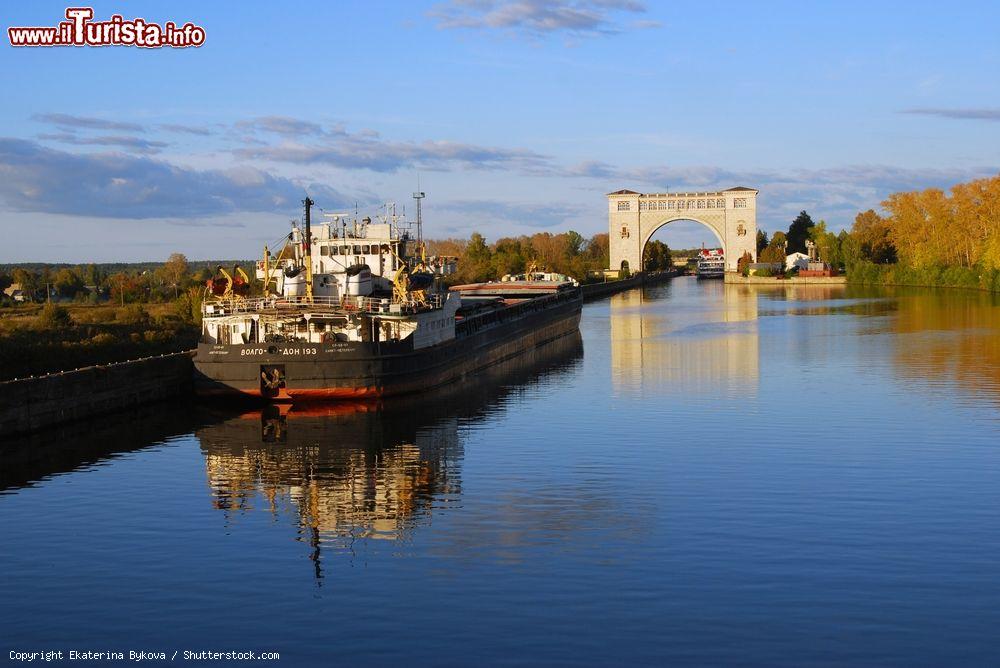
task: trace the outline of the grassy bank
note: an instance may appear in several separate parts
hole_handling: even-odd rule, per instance
[[[199,333],[197,325],[178,316],[173,304],[130,304],[123,307],[104,305],[32,305],[3,309],[0,318],[0,381],[29,376],[189,349],[195,346]]]
[[[1000,271],[975,268],[953,267],[930,267],[918,269],[901,264],[893,264],[879,265],[868,262],[859,262],[848,267],[847,276],[849,283],[868,285],[961,288],[1000,292]]]

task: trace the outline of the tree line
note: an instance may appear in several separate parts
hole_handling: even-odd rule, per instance
[[[599,233],[587,238],[574,231],[554,234],[546,232],[514,237],[501,237],[490,244],[480,232],[474,232],[468,240],[458,239],[428,240],[428,254],[458,257],[458,270],[450,279],[453,284],[497,280],[508,274],[513,275],[524,273],[532,267],[539,271],[548,271],[565,274],[583,282],[600,280],[609,265],[609,234]],[[642,271],[666,270],[672,267],[672,250],[660,240],[652,240],[644,247]]]
[[[212,277],[217,266],[231,267],[235,263],[249,268],[253,264],[246,261],[207,261],[191,262],[182,254],[173,252],[165,262],[156,263],[58,264],[30,263],[11,265],[0,265],[0,291],[16,285],[24,291],[26,301],[48,301],[50,297],[57,300],[96,303],[109,298],[120,303],[161,303],[176,299],[181,291],[197,285],[202,285]]]
[[[53,302],[99,305],[108,302],[123,307],[129,304],[156,304],[176,302],[178,313],[184,314],[186,320],[195,320],[196,316],[190,315],[194,301],[199,305],[204,286],[220,265],[229,269],[235,264],[241,265],[247,273],[253,274],[253,263],[246,261],[206,261],[190,262],[182,253],[173,253],[163,263],[61,264],[52,265],[37,263],[0,266],[0,292],[5,290],[11,294],[0,293],[0,307],[14,305],[13,287],[21,289],[20,302]]]
[[[786,254],[805,251],[805,240],[814,241],[821,260],[846,271],[850,280],[861,283],[969,287],[1000,291],[1000,175],[954,185],[948,192],[938,188],[894,193],[881,203],[881,213],[871,209],[858,213],[851,228],[836,234],[828,230],[824,221],[815,224],[807,212],[802,211],[786,232],[776,232],[770,239],[760,230],[757,239],[758,262],[783,262]]]
[[[593,272],[602,271],[608,267],[609,255],[609,237],[607,233],[596,234],[588,239],[573,230],[564,233],[554,234],[546,232],[514,237],[502,237],[490,244],[479,232],[473,233],[468,240],[456,239],[428,240],[428,253],[434,255],[453,256],[459,258],[457,272],[450,278],[455,284],[500,279],[503,275],[523,273],[533,266],[539,271],[543,270],[566,274],[583,281]]]

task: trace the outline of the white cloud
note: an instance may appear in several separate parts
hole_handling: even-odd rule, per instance
[[[931,116],[950,119],[971,120],[1000,121],[1000,108],[913,108],[900,111],[900,113],[915,115]]]
[[[641,29],[659,26],[657,22],[649,20],[634,21],[625,26],[621,20],[622,15],[633,14],[642,14],[647,11],[644,4],[633,0],[452,0],[434,7],[430,14],[441,29],[465,29],[496,30],[535,37],[558,33],[580,37],[619,33],[626,29]]]
[[[32,119],[40,122],[68,128],[91,129],[144,132],[145,128],[141,125],[136,123],[111,120],[60,113],[33,114]]]

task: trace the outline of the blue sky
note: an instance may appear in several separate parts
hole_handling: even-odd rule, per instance
[[[637,2],[632,0],[469,0],[462,2],[276,3],[94,2],[97,21],[117,13],[158,23],[191,21],[206,28],[206,44],[198,49],[30,48],[0,47],[0,75],[6,95],[0,110],[0,262],[158,260],[177,250],[194,259],[258,255],[262,245],[281,237],[307,191],[325,211],[368,210],[390,199],[408,206],[419,173],[429,236],[505,235],[574,229],[586,235],[607,230],[605,193],[624,187],[642,191],[714,189],[746,184],[760,189],[759,225],[768,230],[783,229],[801,208],[839,230],[895,190],[942,186],[1000,172],[1000,3],[928,3]],[[67,5],[34,2],[4,5],[4,26],[56,25]],[[714,240],[693,225],[665,238],[676,246]]]

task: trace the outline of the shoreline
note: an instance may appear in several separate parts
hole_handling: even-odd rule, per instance
[[[745,277],[735,273],[726,272],[724,279],[725,284],[756,285],[843,285],[848,283],[847,276],[825,277],[798,277],[786,278],[749,276]]]

